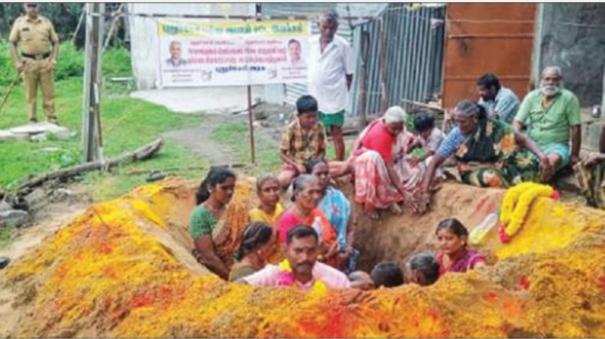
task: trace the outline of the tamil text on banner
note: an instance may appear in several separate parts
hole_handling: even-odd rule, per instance
[[[180,19],[176,20],[162,19],[158,22],[160,66],[159,64],[160,87],[224,86],[300,82],[307,82],[307,68],[306,59],[310,30],[308,21],[300,20],[283,21],[279,20],[259,21],[200,21]]]

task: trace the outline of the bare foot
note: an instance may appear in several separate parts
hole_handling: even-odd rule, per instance
[[[400,215],[404,212],[402,210],[397,203],[393,203],[389,206],[389,210],[394,214],[396,215]]]

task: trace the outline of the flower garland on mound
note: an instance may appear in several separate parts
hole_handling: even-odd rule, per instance
[[[550,186],[546,185],[529,182],[525,182],[510,188],[506,193],[502,205],[500,213],[500,218],[499,235],[501,243],[508,243],[511,239],[520,229],[524,223],[533,202],[539,197],[549,197],[555,200],[559,200],[559,193]]]
[[[280,271],[278,281],[278,285],[287,287],[294,286],[296,283],[295,277],[289,262],[286,258],[278,265]],[[328,289],[325,283],[320,280],[315,280],[311,289],[309,293],[314,296],[321,297],[327,295]]]

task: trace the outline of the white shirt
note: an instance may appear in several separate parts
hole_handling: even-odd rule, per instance
[[[433,128],[427,140],[422,137],[419,138],[421,144],[425,149],[427,151],[436,152],[439,147],[441,143],[445,138],[445,134],[439,129],[437,127],[433,127]]]
[[[343,110],[347,107],[348,97],[348,92],[345,75],[349,75],[353,74],[355,65],[352,51],[347,41],[343,38],[335,35],[332,41],[325,48],[322,55],[320,45],[320,35],[311,36],[308,65],[309,69],[309,93],[317,99],[320,111],[325,114],[336,113]]]

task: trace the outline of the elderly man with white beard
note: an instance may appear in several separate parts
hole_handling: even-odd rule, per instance
[[[562,73],[560,68],[556,66],[545,67],[542,73],[540,88],[531,92],[526,95],[514,120],[513,125],[519,132],[525,129],[528,136],[536,142],[548,158],[551,166],[556,171],[569,164],[575,165],[578,161],[581,144],[581,131],[580,104],[576,95],[562,86]],[[544,180],[549,180],[554,173],[544,173]],[[571,136],[571,153],[569,144]]]

